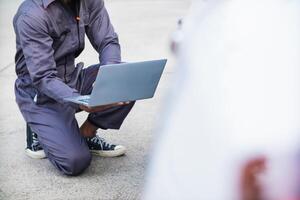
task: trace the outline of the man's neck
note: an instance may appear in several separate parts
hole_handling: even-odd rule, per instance
[[[80,0],[60,0],[61,3],[69,10],[75,15],[75,17],[79,16],[80,8]]]
[[[73,1],[71,0],[60,0],[63,4],[68,5]]]

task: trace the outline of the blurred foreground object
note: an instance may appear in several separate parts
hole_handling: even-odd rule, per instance
[[[161,120],[152,158],[147,180],[144,199],[151,200],[300,200],[300,69],[300,1],[294,0],[234,0],[228,1],[214,0],[208,1],[200,0],[195,2],[189,16],[184,20],[183,29],[183,41],[178,52],[179,58],[172,94],[169,98],[171,102],[167,116]]]
[[[183,37],[182,27],[183,23],[183,19],[179,19],[177,23],[177,30],[175,31],[174,32],[171,37],[171,51],[176,55],[177,55],[180,48],[180,44],[182,43]]]

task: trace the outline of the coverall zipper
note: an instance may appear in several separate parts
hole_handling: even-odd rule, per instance
[[[78,47],[78,51],[79,53],[81,44],[80,37],[80,31],[79,27],[80,15],[80,1],[77,1],[76,4],[76,13],[77,11],[76,16],[77,29],[78,41],[79,45]]]
[[[67,56],[65,56],[65,60],[64,69],[64,80],[66,84],[67,81],[66,77],[67,71]]]
[[[81,43],[80,36],[80,31],[79,27],[80,15],[79,16],[80,12],[80,1],[76,1],[76,14],[75,18],[77,27],[78,45],[78,53],[80,50]],[[67,77],[66,79],[67,73],[67,57],[65,57],[65,64],[64,69],[65,67],[64,79],[66,83],[67,81]]]

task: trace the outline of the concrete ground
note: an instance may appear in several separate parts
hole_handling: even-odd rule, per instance
[[[16,104],[13,91],[15,77],[14,68],[15,38],[12,26],[12,19],[21,0],[0,0],[0,56],[1,60],[0,69],[0,89],[1,93],[0,114],[0,199],[10,200],[27,199],[33,200],[38,199],[68,199],[77,200],[90,199],[113,200],[140,199],[145,178],[145,173],[152,143],[155,126],[155,122],[163,112],[163,99],[170,84],[175,62],[169,51],[169,43],[170,35],[175,28],[177,20],[186,14],[190,3],[189,0],[107,0],[106,5],[109,11],[116,30],[120,36],[124,61],[134,61],[159,58],[168,58],[169,62],[156,95],[154,99],[138,102],[120,131],[98,131],[108,140],[128,146],[128,152],[126,156],[114,159],[94,157],[90,167],[80,177],[68,177],[60,174],[50,163],[47,159],[41,160],[33,160],[25,156],[24,152],[25,144],[25,124]],[[98,62],[98,55],[87,42],[86,49],[77,61],[84,61],[87,66]],[[80,124],[84,121],[86,114],[82,113],[77,116]]]

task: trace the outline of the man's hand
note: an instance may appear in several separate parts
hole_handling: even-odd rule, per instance
[[[105,105],[94,107],[90,107],[82,105],[79,106],[81,110],[85,111],[89,113],[100,112],[113,107],[127,105],[131,102],[118,102],[120,103],[116,103]]]

